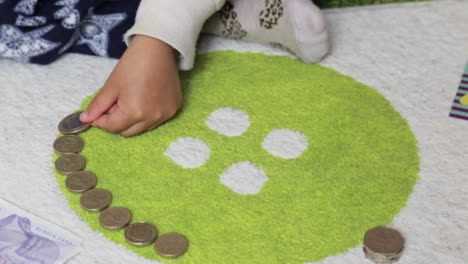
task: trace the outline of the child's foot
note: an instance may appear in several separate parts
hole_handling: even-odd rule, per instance
[[[225,6],[208,20],[204,27],[203,32],[219,35],[225,37],[257,42],[265,43],[289,49],[293,53],[302,60],[309,63],[315,63],[321,60],[325,56],[329,49],[328,36],[324,17],[319,8],[313,4],[311,0],[227,0]]]

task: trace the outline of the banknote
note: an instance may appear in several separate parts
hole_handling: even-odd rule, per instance
[[[25,211],[4,200],[0,199],[0,264],[55,264],[64,263],[79,252],[81,248],[81,239],[76,235],[54,224]]]

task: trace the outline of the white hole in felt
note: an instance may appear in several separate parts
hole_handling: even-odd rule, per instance
[[[248,161],[244,161],[231,165],[220,177],[221,183],[225,185],[235,192],[242,194],[256,194],[260,192],[265,182],[269,180],[269,179],[265,172],[260,168],[253,164]]]
[[[210,155],[210,148],[206,143],[199,139],[187,137],[184,137],[172,142],[169,146],[165,153],[165,155],[171,159],[174,162],[184,168],[195,168],[199,167],[205,163],[209,159]]]
[[[267,151],[274,156],[280,157],[286,159],[290,159],[299,157],[309,146],[306,136],[299,132],[286,129],[276,129],[269,133],[265,138],[263,142],[263,148]]]
[[[212,112],[206,121],[207,126],[211,129],[223,135],[231,137],[239,136],[246,132],[250,125],[249,116],[244,112],[240,110],[230,108],[229,106],[224,108],[220,108]]]

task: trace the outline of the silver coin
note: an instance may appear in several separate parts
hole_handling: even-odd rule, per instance
[[[102,189],[92,189],[83,193],[80,198],[80,203],[83,208],[89,211],[98,211],[102,210],[106,208],[111,205],[112,199],[112,195],[109,191]]]
[[[64,134],[75,134],[83,132],[91,126],[91,123],[82,123],[79,118],[82,112],[78,112],[70,115],[66,117],[60,122],[58,127],[60,132]]]
[[[55,162],[55,167],[58,172],[62,174],[68,174],[72,172],[80,171],[84,169],[86,164],[86,161],[84,157],[78,154],[62,154]]]
[[[78,153],[82,150],[84,146],[84,142],[82,138],[78,136],[74,135],[66,135],[60,137],[56,139],[53,145],[53,146],[55,150],[56,151],[60,153]]]
[[[65,183],[68,190],[75,193],[81,193],[86,191],[95,187],[97,183],[97,178],[94,173],[87,171],[79,171],[75,172],[69,173],[66,179]]]
[[[123,228],[128,225],[131,221],[132,219],[132,215],[129,209],[122,207],[112,207],[106,209],[100,214],[99,219],[101,226],[102,226],[107,229],[113,230],[117,230]]]
[[[128,243],[129,243],[135,246],[144,246],[152,244],[156,238],[158,234],[158,232],[157,228],[153,224],[140,222],[141,223],[134,223],[128,226],[125,231],[125,237]]]
[[[167,258],[175,258],[180,256],[184,254],[187,250],[189,245],[189,241],[185,236],[178,233],[167,233],[158,237],[156,240],[154,250],[161,256]]]
[[[368,248],[377,253],[383,253],[388,254],[397,253],[401,251],[405,244],[405,240],[398,230],[394,230],[396,229],[380,226],[375,228],[374,228],[367,231],[364,238],[364,245]]]

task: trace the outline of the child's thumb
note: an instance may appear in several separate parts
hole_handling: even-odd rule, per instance
[[[99,92],[89,105],[86,111],[80,115],[80,122],[87,123],[92,122],[102,116],[102,114],[106,112],[113,105],[117,99],[117,94],[114,89],[109,89],[105,87]]]

